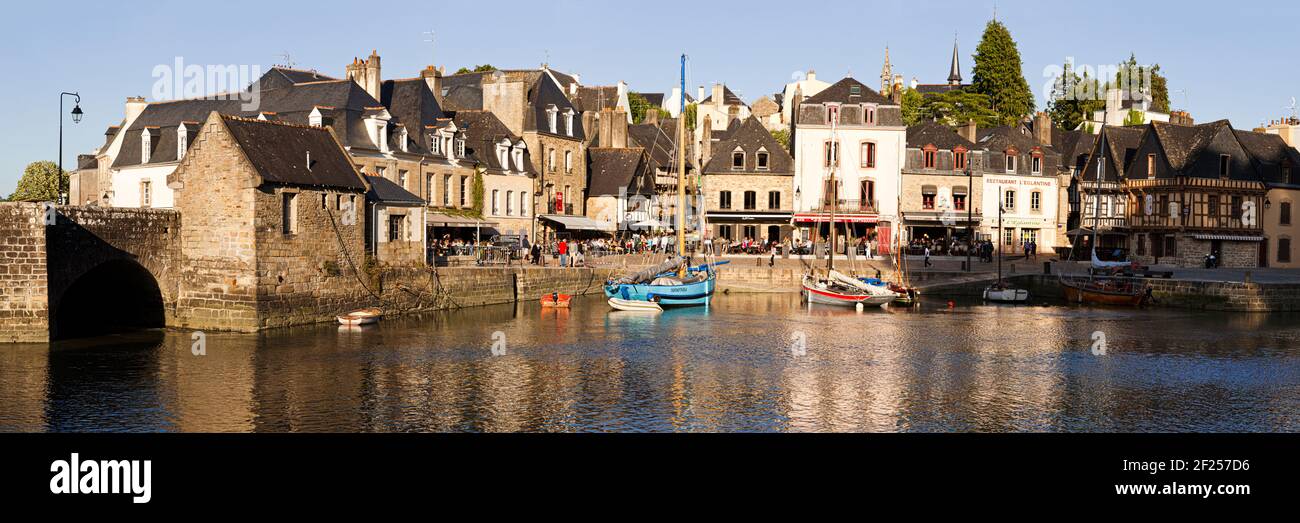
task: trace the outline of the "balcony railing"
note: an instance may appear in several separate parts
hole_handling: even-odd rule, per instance
[[[854,200],[842,199],[834,202],[827,200],[819,201],[812,210],[815,212],[828,212],[833,211],[843,213],[879,213],[879,202],[875,200]]]

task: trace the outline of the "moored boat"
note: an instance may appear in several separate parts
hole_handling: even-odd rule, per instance
[[[983,299],[987,301],[1007,303],[1023,303],[1027,301],[1029,297],[1028,290],[1017,288],[1000,283],[996,283],[984,289],[983,294]]]
[[[885,305],[899,298],[898,294],[884,287],[872,286],[832,270],[826,277],[810,274],[805,275],[802,282],[802,289],[805,299],[811,303],[845,306],[868,305]]]
[[[642,312],[660,312],[663,310],[658,303],[652,301],[640,300],[627,300],[619,298],[609,298],[608,302],[611,307],[617,310],[623,311]]]
[[[540,299],[540,303],[542,307],[569,308],[572,297],[571,295],[556,293],[554,292],[550,294],[544,295]]]
[[[378,322],[382,317],[382,310],[378,308],[364,308],[336,316],[337,321],[342,325],[349,326],[357,326],[373,324]]]
[[[1143,282],[1114,278],[1099,278],[1085,279],[1061,277],[1060,280],[1067,302],[1087,304],[1127,306],[1135,307],[1143,305],[1150,297],[1150,287]]]

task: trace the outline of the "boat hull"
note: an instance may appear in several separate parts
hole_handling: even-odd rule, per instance
[[[558,297],[549,294],[541,297],[540,300],[541,307],[568,308],[572,297],[571,295],[559,294]]]
[[[349,326],[357,326],[368,325],[376,323],[382,318],[382,310],[375,308],[370,308],[350,312],[346,314],[336,316],[336,319],[340,325]]]
[[[625,300],[618,298],[609,298],[608,302],[611,307],[617,310],[623,311],[640,312],[659,312],[663,310],[657,303],[649,301],[631,300]]]
[[[1091,289],[1084,285],[1062,282],[1065,297],[1068,302],[1073,303],[1135,307],[1141,306],[1145,301],[1147,297],[1144,289],[1140,290],[1120,291],[1111,291],[1100,289]]]
[[[1029,292],[1024,289],[1003,288],[999,289],[991,288],[986,288],[983,293],[983,298],[987,301],[1007,303],[1022,303],[1027,301],[1029,297]]]
[[[806,300],[812,303],[852,307],[861,304],[865,306],[876,306],[888,303],[896,299],[895,295],[881,295],[847,294],[836,292],[832,290],[820,288],[806,282],[803,285],[803,294]]]
[[[606,285],[604,290],[607,298],[616,298],[627,301],[643,301],[654,302],[661,306],[667,307],[676,306],[695,306],[708,304],[715,290],[716,276],[711,272],[706,280],[676,285],[632,284],[612,284]]]

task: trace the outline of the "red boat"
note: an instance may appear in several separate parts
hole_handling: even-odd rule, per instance
[[[571,295],[555,293],[551,293],[540,298],[540,302],[543,307],[568,308],[572,297]]]
[[[1061,277],[1060,281],[1067,301],[1071,303],[1081,303],[1103,305],[1114,305],[1136,307],[1140,306],[1150,298],[1150,287],[1144,283],[1126,280],[1102,278],[1092,279],[1073,279]]]

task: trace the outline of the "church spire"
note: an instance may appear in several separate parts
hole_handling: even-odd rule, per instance
[[[892,66],[890,62],[888,45],[886,46],[884,63],[881,74],[881,88],[879,92],[884,95],[888,96],[888,93],[892,92],[893,76]]]
[[[950,74],[948,78],[949,85],[956,86],[961,85],[962,81],[958,52],[958,45],[956,39],[954,39],[954,45],[950,70]]]

